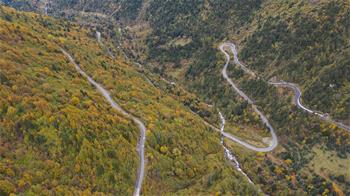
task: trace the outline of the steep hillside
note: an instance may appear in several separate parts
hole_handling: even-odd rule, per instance
[[[77,37],[77,27],[64,22],[60,25],[55,21],[36,15],[26,15],[1,7],[1,64],[0,68],[1,80],[1,158],[1,194],[16,193],[27,193],[56,192],[69,191],[76,194],[85,191],[103,192],[107,193],[120,192],[132,192],[138,163],[135,148],[138,137],[138,129],[127,119],[116,112],[110,111],[109,106],[99,94],[83,79],[76,72],[73,66],[66,62],[59,49],[58,43],[68,41],[65,37],[71,36],[71,46],[74,39],[81,40],[87,44],[86,32],[81,36]],[[93,48],[99,49],[96,43]]]
[[[171,2],[167,1],[151,1],[148,20],[153,30],[148,38],[149,60],[158,65],[162,71],[169,75],[193,81],[200,86],[193,88],[199,91],[203,87],[211,87],[211,79],[207,80],[202,76],[210,70],[218,68],[214,58],[217,52],[216,43],[226,39],[231,39],[238,42],[240,54],[243,61],[267,79],[275,77],[300,84],[304,90],[306,103],[315,109],[329,113],[339,119],[349,120],[349,81],[347,75],[349,71],[348,61],[349,29],[349,20],[350,6],[348,1],[319,1],[301,2],[269,1],[234,1],[216,2],[202,1],[198,2],[192,1]],[[191,40],[184,45],[171,43],[180,39]],[[182,74],[177,74],[180,68]]]
[[[153,71],[182,84],[223,111],[229,123],[234,124],[234,128],[227,130],[246,139],[261,134],[260,128],[245,101],[237,99],[237,95],[222,78],[221,71],[224,64],[223,56],[218,49],[219,44],[226,40],[235,42],[239,51],[238,57],[260,77],[251,77],[238,67],[229,66],[229,75],[255,102],[268,116],[277,130],[283,150],[271,153],[258,163],[251,157],[243,164],[253,173],[260,173],[254,180],[265,184],[273,182],[274,186],[264,186],[266,192],[284,191],[283,187],[288,186],[289,190],[304,191],[311,194],[337,190],[336,186],[332,188],[332,183],[340,185],[344,191],[349,185],[336,180],[336,172],[325,166],[326,173],[316,171],[310,162],[316,158],[314,152],[322,147],[328,153],[338,154],[335,162],[345,159],[348,163],[349,157],[349,132],[306,113],[295,106],[290,89],[277,88],[268,84],[268,80],[273,79],[297,83],[303,92],[302,99],[306,105],[314,110],[330,114],[330,116],[349,125],[350,114],[349,99],[349,47],[349,3],[345,1],[299,1],[295,2],[281,1],[187,1],[151,1],[147,18],[143,22],[127,29],[131,39],[126,41],[139,61],[146,62]],[[296,181],[290,182],[294,177],[295,173],[299,173]],[[349,176],[348,168],[341,175]],[[328,185],[323,187],[319,185],[321,181]],[[313,188],[306,188],[308,183],[312,184]],[[242,153],[240,157],[246,157],[246,153]],[[282,163],[292,161],[292,165]],[[235,152],[239,152],[242,148],[238,148]],[[143,47],[146,41],[147,47]]]
[[[266,3],[266,10],[274,10],[273,12],[261,11],[254,21],[258,26],[254,33],[249,34],[242,43],[241,56],[244,61],[254,69],[261,73],[266,77],[271,77],[276,76],[277,78],[293,82],[300,84],[305,92],[304,100],[306,104],[315,109],[329,113],[334,116],[341,119],[350,119],[350,109],[349,105],[350,93],[350,81],[348,75],[350,72],[349,50],[350,34],[350,25],[349,21],[350,11],[350,3],[347,1],[319,1],[312,3],[292,3],[282,6],[275,3]],[[267,20],[258,20],[263,17]]]
[[[1,137],[0,182],[0,195],[7,195],[11,193],[26,194],[105,194],[130,195],[133,191],[139,160],[136,148],[139,135],[138,129],[131,120],[109,106],[105,99],[77,72],[61,51],[60,46],[70,53],[85,72],[108,90],[113,98],[126,110],[141,119],[147,125],[146,159],[146,172],[142,192],[146,195],[157,195],[163,193],[188,195],[189,194],[214,194],[218,192],[230,194],[257,194],[256,188],[251,184],[225,160],[218,134],[203,124],[202,120],[181,103],[163,91],[150,85],[135,68],[119,58],[112,60],[100,47],[94,37],[95,33],[67,21],[57,20],[30,13],[21,13],[5,7],[0,7],[0,49],[1,53],[0,64],[0,95],[0,133]]]
[[[227,40],[236,44],[240,60],[257,75],[253,76],[246,72],[232,60],[228,67],[228,75],[237,86],[250,97],[271,123],[278,136],[279,146],[274,151],[266,153],[255,153],[225,138],[225,143],[236,155],[241,165],[253,182],[260,185],[263,192],[272,195],[349,195],[350,171],[349,155],[350,151],[350,133],[315,115],[309,114],[297,106],[293,90],[268,84],[270,80],[282,80],[295,83],[300,87],[302,94],[301,98],[304,105],[316,111],[329,114],[335,120],[350,125],[349,36],[349,20],[350,6],[348,1],[334,0],[287,1],[279,0],[217,0],[193,1],[185,0],[171,1],[153,0],[137,1],[76,1],[60,0],[50,4],[49,15],[66,18],[100,30],[107,47],[114,53],[119,54],[117,60],[106,59],[105,50],[90,51],[99,46],[71,40],[62,45],[78,60],[97,81],[108,87],[123,106],[145,121],[149,128],[152,136],[148,136],[148,152],[152,151],[151,159],[145,183],[144,193],[157,194],[166,191],[179,194],[209,194],[219,190],[224,194],[235,189],[238,184],[226,183],[227,178],[226,171],[204,175],[207,168],[227,168],[215,161],[211,162],[216,167],[197,167],[192,164],[204,163],[203,157],[213,152],[215,158],[219,150],[217,138],[213,139],[207,131],[198,131],[205,129],[196,114],[186,112],[179,117],[176,108],[186,111],[190,109],[208,121],[217,123],[218,117],[213,111],[221,110],[226,120],[225,131],[230,133],[252,144],[262,146],[268,144],[269,131],[249,104],[239,96],[222,76],[221,72],[225,62],[224,55],[219,49],[219,45]],[[35,1],[5,1],[12,6],[43,13],[43,7],[35,5]],[[141,63],[146,69],[135,69],[126,65],[135,61]],[[184,104],[169,105],[175,99],[180,101]],[[132,80],[128,73],[133,73],[139,80]],[[128,63],[121,63],[120,56],[124,56]],[[116,73],[109,71],[115,69],[120,70],[120,65],[123,71]],[[84,43],[84,48],[80,45],[75,46],[71,43]],[[144,74],[152,84],[144,81]],[[118,66],[114,67],[112,62],[119,62]],[[199,100],[205,100],[210,106],[204,104]],[[167,99],[158,103],[164,95]],[[181,156],[177,156],[178,148],[181,152]],[[119,8],[121,2],[127,4]],[[128,4],[131,8],[124,11]],[[96,33],[88,32],[91,36]],[[115,93],[120,90],[124,93]]]

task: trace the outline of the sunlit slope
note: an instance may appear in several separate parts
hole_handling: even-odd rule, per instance
[[[67,62],[58,49],[57,40],[64,40],[65,30],[71,27],[56,24],[57,22],[37,15],[16,13],[12,10],[1,8],[0,48],[1,52],[0,65],[1,83],[0,87],[1,101],[0,129],[1,139],[1,185],[12,184],[10,189],[1,186],[0,190],[4,193],[8,192],[25,193],[56,192],[67,191],[77,194],[82,191],[89,190],[94,192],[117,193],[131,193],[133,189],[133,183],[136,176],[137,161],[138,157],[135,149],[138,136],[138,129],[129,121],[115,111],[111,110],[109,106],[93,87],[76,73],[74,67]],[[75,26],[67,36],[79,35]],[[78,39],[87,39],[84,31]]]
[[[101,95],[83,78],[76,71],[59,49],[61,47],[68,51],[91,77],[111,92],[112,96],[123,108],[141,119],[147,125],[146,158],[147,156],[146,175],[142,192],[147,195],[166,193],[190,194],[192,193],[213,194],[217,192],[249,194],[255,192],[253,187],[225,161],[219,139],[219,135],[205,126],[202,121],[179,102],[160,90],[153,87],[130,65],[119,59],[113,60],[106,55],[94,38],[94,33],[73,24],[48,18],[33,14],[17,12],[8,8],[0,7],[0,95],[0,132],[1,136],[0,183],[0,192],[5,195],[12,193],[69,193],[78,194],[84,192],[88,194],[100,192],[107,194],[130,195],[133,190],[138,162],[136,148],[139,132],[133,122],[111,108]]]

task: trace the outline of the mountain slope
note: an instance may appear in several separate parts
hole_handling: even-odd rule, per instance
[[[266,139],[269,135],[263,124],[259,122],[256,115],[245,101],[241,100],[220,74],[224,64],[224,56],[218,49],[219,45],[225,41],[234,42],[237,46],[239,59],[256,73],[257,77],[252,77],[232,62],[227,71],[229,76],[238,87],[247,94],[267,117],[276,131],[280,145],[275,151],[264,154],[251,152],[230,141],[224,140],[234,152],[244,169],[255,183],[262,185],[263,192],[271,194],[314,195],[325,193],[348,195],[350,178],[349,167],[349,146],[350,134],[344,130],[320,119],[314,115],[309,115],[298,108],[294,100],[294,94],[290,90],[269,85],[268,80],[283,80],[296,83],[301,87],[303,105],[311,109],[330,114],[334,118],[349,125],[349,52],[349,27],[348,18],[350,6],[347,1],[334,0],[302,1],[241,0],[195,1],[168,1],[148,0],[142,2],[142,14],[134,18],[136,12],[124,12],[127,16],[120,17],[121,21],[113,21],[119,17],[106,17],[119,5],[107,1],[101,4],[96,1],[76,1],[72,10],[68,7],[70,1],[60,1],[62,6],[56,6],[54,12],[49,13],[59,17],[61,13],[70,13],[63,16],[89,26],[98,27],[111,50],[119,52],[120,46],[131,60],[140,62],[149,69],[144,71],[157,86],[161,86],[164,91],[172,93],[192,109],[211,122],[217,121],[217,115],[196,110],[200,99],[196,98],[189,102],[176,87],[180,85],[195,93],[208,103],[212,104],[214,109],[222,111],[227,121],[225,131],[256,145],[266,145]],[[160,78],[176,85],[160,85],[152,73],[160,74]],[[80,58],[78,49],[73,54],[79,59],[89,58],[90,52]],[[161,146],[173,142],[169,139],[161,140],[157,135],[156,140],[162,142]],[[187,183],[177,183],[186,188]],[[123,19],[133,17],[135,21]],[[156,171],[152,175],[161,176]],[[135,1],[124,1],[131,4]],[[140,112],[138,107],[134,112]],[[114,80],[110,78],[105,81]]]
[[[1,32],[0,39],[1,113],[0,117],[1,151],[0,192],[5,195],[12,193],[37,194],[41,193],[48,194],[95,194],[99,192],[107,194],[131,194],[133,190],[138,162],[136,147],[139,135],[139,131],[132,121],[110,107],[104,99],[74,68],[60,50],[60,46],[70,53],[85,72],[108,90],[113,98],[125,109],[145,122],[147,129],[146,158],[146,174],[142,191],[146,195],[160,194],[166,192],[170,194],[212,194],[219,192],[230,194],[256,194],[256,188],[251,184],[225,160],[218,134],[204,125],[199,117],[194,115],[181,103],[159,89],[152,87],[135,68],[119,58],[113,60],[101,49],[94,37],[94,33],[67,21],[57,20],[30,13],[23,13],[1,6],[0,11]]]
[[[333,1],[327,2],[320,1],[317,3],[297,3],[276,7],[276,3],[266,3],[266,10],[274,10],[273,14],[269,14],[262,12],[256,16],[258,26],[257,30],[246,38],[242,45],[241,55],[245,62],[258,71],[269,77],[275,76],[279,78],[297,83],[303,86],[305,93],[304,100],[309,106],[321,111],[327,112],[336,117],[347,120],[350,116],[350,108],[346,107],[348,103],[349,95],[349,79],[347,76],[350,70],[348,58],[349,56],[350,25],[348,21],[350,14],[350,6],[349,2],[343,1]],[[258,20],[263,14],[267,21],[259,22]]]
[[[68,23],[61,26],[54,24],[57,22],[35,15],[26,15],[17,13],[13,10],[1,8],[1,98],[1,116],[2,168],[1,180],[9,180],[17,188],[12,192],[38,193],[42,191],[60,192],[67,190],[76,194],[86,190],[91,191],[96,187],[94,191],[111,192],[132,192],[138,162],[135,148],[138,136],[138,130],[131,122],[116,112],[109,112],[109,106],[97,92],[83,79],[79,77],[73,67],[67,63],[58,49],[57,40],[64,40],[65,29],[71,29]],[[75,29],[71,34],[77,34]]]
[[[314,110],[330,114],[332,118],[349,125],[350,112],[348,107],[349,87],[348,73],[350,68],[348,60],[349,26],[347,21],[350,7],[347,1],[299,1],[293,2],[264,0],[266,1],[179,1],[175,2],[165,1],[151,1],[148,18],[133,27],[129,27],[127,33],[131,38],[125,41],[138,60],[144,62],[154,71],[183,85],[223,111],[229,123],[235,127],[226,130],[245,139],[267,134],[257,122],[244,101],[237,99],[237,95],[225,83],[220,73],[224,64],[224,57],[218,50],[219,44],[226,40],[232,41],[237,45],[239,58],[260,77],[253,78],[238,67],[233,65],[228,68],[228,73],[234,81],[261,109],[267,116],[276,130],[283,150],[270,153],[261,162],[255,161],[245,153],[240,154],[241,148],[235,147],[237,154],[250,160],[243,163],[251,174],[259,173],[253,181],[259,181],[263,184],[273,183],[273,186],[264,186],[266,192],[284,191],[284,187],[288,186],[290,194],[299,194],[303,191],[308,194],[322,193],[325,189],[335,191],[339,184],[346,191],[349,184],[336,180],[335,175],[339,175],[338,171],[349,180],[350,174],[347,169],[332,170],[328,165],[325,173],[316,170],[310,163],[315,158],[315,154],[321,147],[325,152],[338,154],[335,162],[349,159],[349,142],[350,134],[341,128],[321,120],[298,109],[292,99],[294,95],[287,89],[277,88],[268,84],[268,80],[274,79],[297,83],[301,87],[303,104]],[[296,172],[298,180],[291,184],[289,179],[280,176],[294,176]],[[294,165],[280,164],[285,161],[292,161]],[[306,183],[311,183],[314,188],[308,189]],[[327,188],[320,186],[319,181],[323,181]],[[148,47],[143,47],[145,41]]]
[[[303,2],[266,1],[257,1],[195,2],[179,1],[181,2],[153,1],[150,5],[148,22],[153,30],[148,39],[149,52],[148,57],[155,64],[162,67],[163,72],[177,78],[187,78],[190,82],[200,86],[193,88],[199,91],[203,88],[214,86],[207,83],[212,79],[206,80],[202,75],[217,67],[213,63],[215,55],[208,55],[217,53],[217,42],[231,38],[239,44],[240,55],[245,63],[249,65],[267,79],[275,77],[300,84],[305,90],[305,101],[315,109],[329,113],[333,116],[343,120],[348,120],[350,112],[348,108],[349,82],[347,75],[349,66],[347,61],[349,40],[349,25],[348,21],[350,5],[345,1],[317,1]],[[192,41],[183,46],[170,43],[180,39],[189,39]],[[177,75],[179,69],[183,70],[181,75]],[[187,63],[182,59],[187,59]],[[316,89],[326,89],[321,91]]]

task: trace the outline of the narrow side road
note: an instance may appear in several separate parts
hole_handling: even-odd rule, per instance
[[[118,105],[111,97],[108,91],[86,74],[75,61],[72,56],[63,49],[61,49],[62,52],[69,60],[75,67],[78,72],[89,81],[92,85],[96,87],[98,91],[102,94],[109,103],[111,107],[117,110],[122,114],[133,121],[138,127],[140,131],[140,136],[137,149],[139,154],[140,160],[137,179],[135,185],[134,196],[139,196],[141,191],[142,183],[144,178],[145,166],[145,150],[144,150],[146,138],[146,128],[144,124],[137,118],[127,112]]]
[[[251,105],[253,109],[259,116],[261,120],[266,126],[269,130],[271,134],[272,138],[272,143],[269,147],[263,148],[256,147],[245,142],[225,132],[222,132],[222,136],[223,135],[231,140],[236,142],[240,144],[249,149],[259,152],[267,152],[271,151],[275,148],[277,147],[278,143],[277,134],[276,136],[274,128],[270,125],[270,124],[266,117],[265,116],[257,107],[251,99],[242,91],[238,88],[228,76],[227,71],[228,66],[230,62],[230,55],[226,52],[225,47],[230,47],[231,45],[226,43],[222,43],[219,47],[221,51],[226,57],[226,62],[222,71],[222,75],[236,92],[245,100]]]

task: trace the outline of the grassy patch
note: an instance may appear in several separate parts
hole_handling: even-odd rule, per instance
[[[349,158],[343,159],[344,158],[339,158],[335,152],[327,151],[323,150],[319,147],[315,147],[313,150],[314,156],[313,160],[309,163],[308,167],[313,170],[318,174],[321,176],[327,177],[328,178],[332,175],[338,176],[341,175],[345,175],[347,180],[350,180],[350,160]]]

